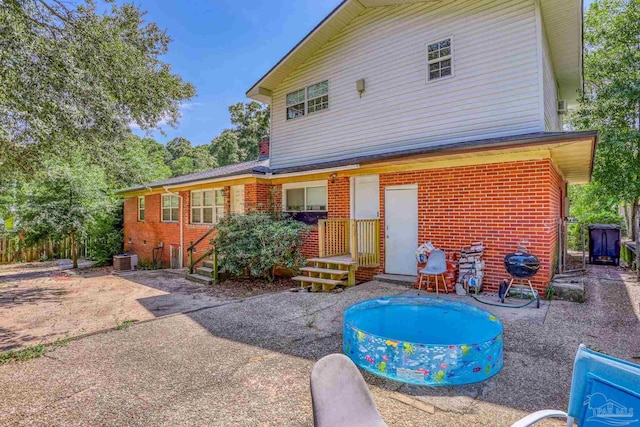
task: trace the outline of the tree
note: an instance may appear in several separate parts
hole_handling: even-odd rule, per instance
[[[193,149],[191,142],[185,138],[181,137],[176,137],[167,143],[166,148],[169,152],[174,160],[181,157],[191,157]]]
[[[253,101],[246,104],[240,102],[229,107],[230,117],[233,128],[224,130],[219,136],[214,138],[211,142],[210,149],[211,154],[216,157],[219,165],[226,165],[254,159],[258,158],[258,144],[262,138],[269,135],[269,125],[270,113],[269,106]]]
[[[141,138],[135,135],[131,134],[127,139],[128,150],[118,154],[116,162],[108,162],[100,168],[107,173],[109,182],[114,189],[165,179],[172,175],[172,171],[170,165],[172,159],[171,155],[164,145],[151,138]],[[113,166],[113,163],[118,165]]]
[[[45,162],[45,166],[30,183],[24,186],[17,201],[16,205],[20,228],[27,243],[36,243],[44,239],[54,239],[70,236],[74,269],[78,266],[76,242],[79,235],[86,235],[89,228],[101,218],[111,215],[120,205],[119,201],[113,196],[104,171],[87,164],[81,157],[76,156],[64,160],[58,159]]]
[[[168,143],[166,148],[171,156],[170,164],[172,173],[172,176],[176,177],[213,168],[217,166],[216,159],[211,155],[206,146],[200,146],[192,147],[191,142],[183,137],[176,137]]]
[[[630,222],[634,224],[640,195],[640,4],[637,0],[596,0],[587,11],[585,22],[585,43],[584,66],[585,88],[578,111],[572,118],[572,125],[579,129],[599,129],[600,141],[594,165],[594,181],[600,191],[620,203],[631,204],[633,216]],[[637,232],[633,228],[632,237]]]
[[[118,158],[117,153],[128,150],[127,139],[131,122],[146,130],[154,128],[161,122],[174,125],[180,116],[179,105],[195,95],[195,88],[171,72],[171,67],[160,59],[168,50],[170,39],[155,23],[145,22],[143,12],[132,4],[113,5],[109,11],[100,15],[96,4],[90,0],[75,5],[57,0],[0,0],[0,71],[0,175],[19,170],[27,179],[51,157],[71,150],[97,163],[106,163]]]

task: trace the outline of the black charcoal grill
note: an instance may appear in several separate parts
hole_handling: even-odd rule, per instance
[[[536,299],[538,308],[540,305],[538,293],[533,287],[530,280],[538,271],[540,267],[540,260],[535,255],[530,254],[523,250],[507,254],[504,258],[504,265],[506,270],[511,277],[511,279],[508,284],[506,278],[501,286],[500,294],[501,302],[504,303],[505,299],[508,295],[510,289],[521,289],[521,292],[527,290],[531,292],[532,297]],[[519,283],[514,286],[516,279]]]
[[[540,268],[540,261],[536,256],[525,252],[516,252],[505,255],[504,262],[505,268],[512,277],[520,279],[527,279],[534,276]]]

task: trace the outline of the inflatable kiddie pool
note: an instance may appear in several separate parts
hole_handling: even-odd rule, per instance
[[[394,296],[367,300],[351,306],[344,312],[344,334],[343,349],[356,365],[376,375],[411,384],[437,386],[447,386],[473,383],[483,381],[499,372],[503,364],[503,326],[495,316],[486,310],[472,305],[448,299],[423,296]]]

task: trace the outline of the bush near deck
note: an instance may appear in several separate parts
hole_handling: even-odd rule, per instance
[[[221,219],[217,225],[217,233],[212,242],[220,257],[219,265],[222,272],[227,272],[235,276],[243,276],[248,271],[251,276],[266,278],[269,282],[273,282],[277,267],[296,271],[306,263],[298,248],[303,242],[305,237],[309,232],[309,226],[292,219],[263,212],[254,211],[244,215],[233,214]]]

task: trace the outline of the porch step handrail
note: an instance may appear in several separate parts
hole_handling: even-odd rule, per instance
[[[209,256],[213,255],[214,264],[217,264],[217,255],[216,251],[214,247],[207,249],[204,253],[194,260],[193,256],[196,246],[201,242],[208,236],[212,234],[215,229],[216,228],[212,227],[210,229],[194,242],[190,242],[190,244],[187,248],[188,258],[188,273],[193,274],[196,265],[203,260]]]
[[[377,267],[380,263],[380,223],[379,219],[368,219],[364,220],[348,219],[323,219],[318,222],[319,258],[344,255],[350,255],[353,261],[355,261],[359,267]]]

